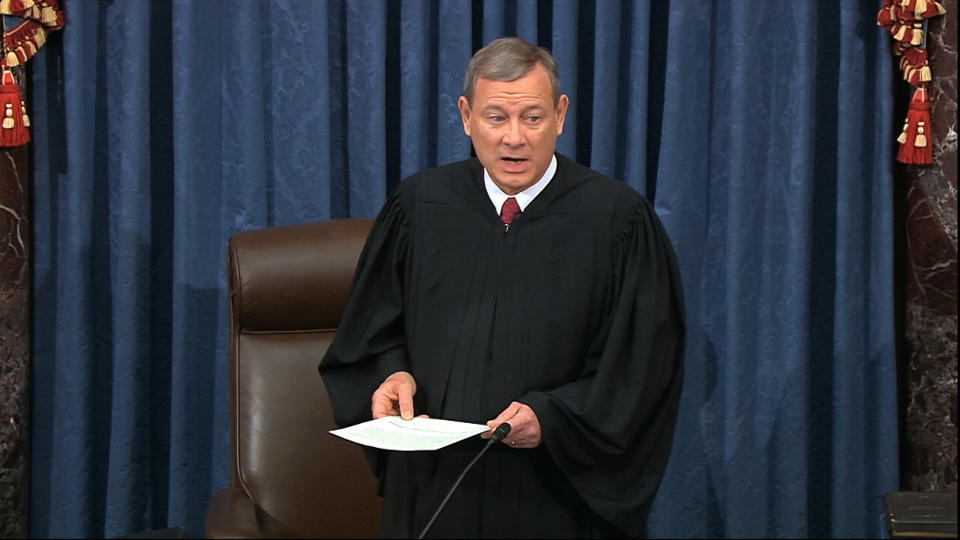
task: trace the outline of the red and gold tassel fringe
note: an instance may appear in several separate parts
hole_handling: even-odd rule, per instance
[[[922,86],[923,84],[932,80],[932,76],[928,61],[926,48],[914,47],[907,47],[901,52],[900,68],[903,74],[903,78],[913,86]]]
[[[8,30],[4,27],[2,45],[0,56],[0,147],[21,146],[30,140],[30,122],[20,88],[10,68],[21,65],[34,56],[47,39],[48,33],[64,27],[64,16],[57,0],[0,0],[0,15],[5,16],[9,15],[24,19]]]
[[[2,61],[9,67],[21,65],[34,56],[39,48],[45,43],[48,32],[45,28],[30,21],[25,21],[3,35],[3,48],[6,53]]]
[[[929,164],[933,161],[930,105],[927,94],[926,86],[932,79],[925,42],[924,20],[933,17],[944,14],[946,10],[940,3],[934,0],[884,0],[875,21],[888,32],[895,41],[894,54],[900,57],[899,67],[905,80],[916,88],[901,132],[897,140],[900,144],[896,160],[910,164]]]
[[[902,21],[917,21],[944,14],[946,11],[942,4],[934,0],[898,0],[898,9],[890,9],[891,14],[895,14],[898,19]]]
[[[890,28],[890,32],[893,38],[898,42],[907,43],[911,45],[918,46],[923,44],[923,32],[922,23],[918,22],[894,22]]]
[[[0,145],[5,147],[22,145],[30,140],[29,128],[30,124],[19,86],[16,82],[10,70],[4,68],[2,72],[2,84],[0,84],[0,116],[2,120],[0,124]]]
[[[932,146],[930,142],[930,106],[925,88],[921,87],[916,90],[912,99],[902,131],[897,140],[901,144],[897,156],[897,160],[903,163],[912,164],[929,164],[933,162],[932,155]]]

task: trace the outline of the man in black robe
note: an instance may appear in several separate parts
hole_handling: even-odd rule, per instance
[[[569,99],[560,93],[556,66],[549,53],[514,37],[494,41],[472,57],[459,106],[465,133],[471,137],[477,158],[415,173],[397,186],[379,215],[360,258],[352,293],[335,339],[319,367],[341,427],[388,415],[421,415],[497,426],[508,421],[513,429],[471,469],[429,530],[429,536],[528,538],[643,536],[647,513],[668,461],[681,387],[684,334],[683,302],[676,260],[665,232],[647,200],[628,186],[554,154]],[[434,452],[379,452],[377,465],[384,502],[382,533],[388,537],[414,537],[423,529],[458,476],[490,436],[490,432]]]

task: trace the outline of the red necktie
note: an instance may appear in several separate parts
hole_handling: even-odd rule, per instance
[[[514,197],[510,197],[504,202],[500,214],[501,220],[507,227],[521,212],[519,205]]]

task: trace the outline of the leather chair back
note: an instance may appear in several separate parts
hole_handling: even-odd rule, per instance
[[[362,448],[328,433],[334,427],[328,397],[317,368],[335,333],[350,290],[357,261],[373,219],[344,219],[298,225],[266,228],[235,234],[230,238],[228,251],[229,279],[231,397],[233,460],[233,486],[241,488],[254,503],[260,528],[265,536],[336,537],[378,537],[381,504],[372,470]]]

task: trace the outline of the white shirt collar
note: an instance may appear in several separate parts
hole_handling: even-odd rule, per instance
[[[540,192],[547,186],[554,176],[557,168],[557,163],[556,156],[553,154],[550,164],[542,177],[535,183],[524,190],[514,195],[522,212],[527,207]],[[506,194],[494,183],[487,170],[484,167],[484,182],[487,193],[498,214],[503,204],[510,196]]]

